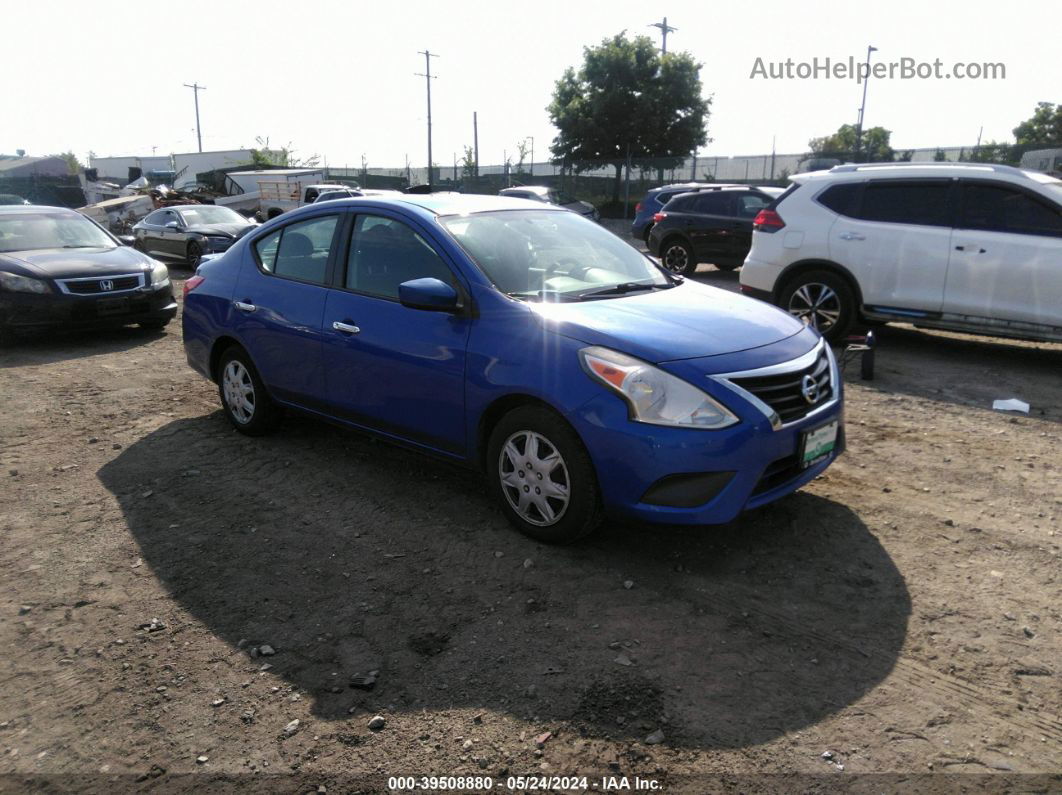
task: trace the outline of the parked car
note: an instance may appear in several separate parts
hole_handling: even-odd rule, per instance
[[[373,196],[388,195],[397,196],[402,194],[398,190],[379,189],[343,188],[342,189],[324,190],[320,192],[316,199],[317,203],[347,198],[356,198],[366,196]]]
[[[742,292],[769,300],[808,322],[831,340],[840,340],[858,319],[870,322],[902,321],[921,326],[1027,339],[1062,340],[1062,186],[1061,180],[1039,173],[990,164],[883,164],[835,167],[832,171],[793,176],[793,187],[755,219],[752,247],[740,275]]]
[[[133,226],[134,245],[138,250],[161,258],[183,261],[194,266],[202,254],[223,252],[244,233],[257,226],[256,222],[226,207],[196,204],[166,207],[153,211]]]
[[[29,201],[20,196],[12,194],[4,194],[0,193],[0,206],[21,205],[30,205]]]
[[[664,267],[675,273],[689,275],[694,273],[699,263],[711,263],[721,270],[732,270],[742,264],[751,244],[753,221],[759,212],[773,201],[773,197],[759,188],[728,186],[711,188],[676,195],[655,215],[647,246],[650,252],[659,256]]]
[[[1050,173],[1055,175],[1062,174],[1062,148],[1054,148],[1029,151],[1022,154],[1019,168]]]
[[[160,330],[175,316],[177,310],[166,266],[123,244],[96,223],[73,210],[42,206],[4,206],[0,208],[0,337],[8,339],[18,334],[52,328],[75,329],[133,324]]]
[[[816,332],[775,307],[674,276],[597,224],[554,207],[498,197],[411,195],[396,198],[349,199],[302,208],[254,230],[221,256],[204,263],[185,285],[184,342],[190,366],[217,383],[224,412],[235,429],[252,436],[272,431],[283,408],[299,409],[487,472],[490,488],[508,519],[521,531],[541,541],[568,542],[590,531],[605,513],[660,523],[717,524],[790,493],[824,471],[844,447],[841,384],[833,354]]]
[[[543,186],[521,186],[502,189],[499,193],[500,196],[528,199],[556,205],[596,221],[600,219],[600,212],[592,204],[577,199],[555,188]]]

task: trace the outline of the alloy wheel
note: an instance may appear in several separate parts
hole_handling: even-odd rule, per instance
[[[812,282],[801,285],[790,297],[788,311],[823,334],[830,330],[839,320],[843,309],[840,297],[829,285]]]
[[[670,271],[677,274],[684,273],[689,263],[689,259],[688,254],[684,246],[675,243],[666,249],[662,260],[665,267]]]
[[[234,359],[227,364],[223,373],[223,387],[226,405],[234,419],[241,424],[248,424],[254,416],[255,406],[255,396],[254,385],[249,372],[242,362]]]
[[[526,429],[511,434],[502,447],[498,463],[501,486],[507,502],[522,519],[533,525],[547,527],[560,521],[568,507],[570,498],[570,480],[567,466],[557,447],[541,434]]]

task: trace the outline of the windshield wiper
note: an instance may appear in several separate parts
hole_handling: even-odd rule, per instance
[[[672,285],[641,282],[627,282],[614,285],[604,288],[581,293],[577,296],[579,300],[612,295],[621,295],[634,292],[661,289],[668,289]]]
[[[80,244],[67,244],[62,246],[63,249],[69,249],[92,248],[102,248],[106,247],[102,245]]]
[[[553,290],[540,290],[536,291],[516,292],[505,293],[512,297],[520,299],[536,299],[543,302],[559,302],[580,300],[580,296]]]

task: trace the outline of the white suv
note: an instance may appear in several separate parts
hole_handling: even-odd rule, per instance
[[[742,292],[770,301],[805,319],[832,342],[841,339],[859,317],[868,322],[905,321],[916,325],[1018,338],[1062,341],[1062,179],[1006,166],[974,164],[882,164],[838,166],[830,170],[796,175],[789,190],[756,217],[751,248],[739,277]]]

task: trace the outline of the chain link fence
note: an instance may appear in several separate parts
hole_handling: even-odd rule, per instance
[[[607,217],[632,218],[634,207],[651,188],[674,183],[699,182],[784,186],[793,174],[830,168],[843,163],[864,162],[973,162],[1014,165],[1046,172],[1062,172],[1062,142],[1024,146],[991,144],[890,150],[875,152],[840,151],[791,154],[772,153],[742,156],[691,155],[687,157],[631,158],[630,162],[600,161],[542,162],[465,166],[460,163],[433,167],[430,182],[435,190],[452,190],[465,193],[494,195],[506,187],[530,185],[550,187],[568,198],[591,202]],[[328,168],[329,178],[371,188],[401,189],[429,183],[427,168]]]

